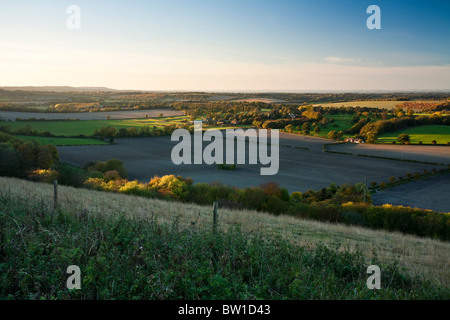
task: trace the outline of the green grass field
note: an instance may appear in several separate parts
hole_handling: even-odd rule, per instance
[[[27,108],[34,109],[42,110],[44,111],[48,109],[50,107],[47,105],[41,105],[37,106],[31,105],[29,106],[27,106]]]
[[[110,143],[96,139],[82,138],[72,138],[50,137],[27,136],[17,135],[16,137],[26,140],[34,140],[38,141],[42,145],[67,146],[76,145],[106,145]]]
[[[128,129],[133,127],[139,130],[142,127],[147,126],[161,128],[168,125],[184,125],[189,123],[190,117],[186,116],[174,116],[172,117],[165,117],[142,119],[110,120],[90,120],[68,121],[22,121],[18,122],[12,121],[6,124],[13,131],[29,125],[32,130],[36,130],[39,132],[43,132],[47,131],[58,136],[77,136],[81,134],[88,136],[92,135],[96,129],[106,126],[110,126],[114,127],[118,130],[122,128]],[[215,128],[223,130],[227,129],[244,128],[249,128],[253,126],[249,125],[229,126],[222,127],[211,126],[204,124],[203,129],[210,129]]]
[[[447,144],[447,142],[450,142],[450,126],[436,125],[427,125],[425,126],[421,126],[410,128],[403,129],[398,131],[386,133],[379,136],[377,141],[380,143],[390,143],[397,140],[398,135],[405,133],[410,135],[410,144],[418,144],[420,141],[424,144],[430,144],[434,140],[439,144]]]
[[[82,134],[90,136],[94,133],[95,129],[99,129],[104,126],[112,126],[117,129],[134,127],[138,129],[145,126],[152,126],[160,127],[171,124],[186,124],[190,117],[184,116],[175,116],[173,117],[166,117],[142,119],[110,120],[96,120],[74,121],[32,121],[8,122],[7,125],[14,131],[25,126],[29,125],[32,130],[36,130],[39,132],[43,132],[48,131],[54,135],[69,136],[74,136]]]
[[[320,133],[319,134],[320,137],[328,137],[328,132],[329,132],[334,130],[338,132],[340,131],[344,131],[352,127],[355,123],[351,122],[354,115],[348,114],[338,114],[334,115],[328,115],[324,117],[336,120],[332,123],[328,124],[326,129],[322,129]],[[334,125],[338,125],[335,128]],[[348,135],[343,135],[346,136]]]

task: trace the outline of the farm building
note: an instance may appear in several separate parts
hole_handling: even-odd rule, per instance
[[[344,142],[345,140],[345,142],[354,143],[360,143],[362,144],[366,142],[362,139],[358,138],[345,138]]]

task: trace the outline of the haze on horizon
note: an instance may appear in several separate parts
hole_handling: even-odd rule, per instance
[[[236,1],[177,0],[163,1],[57,1],[17,1],[7,0],[0,5],[0,86],[45,86],[104,87],[119,89],[163,91],[286,91],[371,91],[450,90],[450,21],[447,17],[450,10],[449,1],[368,1],[346,0],[337,2],[329,0],[317,1]],[[366,27],[367,7],[376,3],[381,9],[381,30],[370,30]],[[78,5],[81,11],[81,30],[69,30],[65,24],[69,16],[65,11],[69,5]]]

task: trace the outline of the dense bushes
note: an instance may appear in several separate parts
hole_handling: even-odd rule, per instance
[[[286,119],[268,120],[263,123],[262,126],[263,129],[284,129],[287,125],[291,124],[295,126],[303,125],[307,120],[306,118],[300,118],[298,119]]]
[[[89,172],[93,172],[91,171],[100,172],[104,174],[107,174],[107,172],[116,171],[119,177],[117,178],[127,178],[127,171],[123,164],[123,162],[119,160],[115,159],[111,159],[105,162],[92,162],[88,163],[83,167]]]
[[[325,204],[317,205],[311,205],[303,203],[298,203],[290,207],[286,214],[292,216],[326,222],[341,223],[391,231],[396,231],[426,237],[434,238],[446,241],[450,240],[450,215],[421,209],[386,204],[382,206],[374,206],[362,203],[357,204],[350,202],[339,205],[329,205]]]
[[[386,204],[381,207],[370,206],[359,214],[366,220],[368,227],[384,229],[391,231],[396,231],[445,240],[450,240],[450,215],[414,208],[399,206],[394,206]]]
[[[365,118],[358,120],[356,124],[354,124],[351,128],[347,129],[345,133],[354,135],[359,133],[364,126],[369,122],[370,122],[370,120],[366,118]]]
[[[52,146],[42,146],[36,141],[27,141],[17,138],[6,133],[0,132],[0,175],[4,176],[21,177],[26,177],[29,171],[32,171],[38,169],[50,169],[58,158],[58,153],[56,147]]]

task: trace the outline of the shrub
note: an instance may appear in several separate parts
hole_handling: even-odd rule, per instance
[[[217,167],[218,169],[223,170],[235,170],[236,168],[236,164],[218,164]]]
[[[364,217],[363,217],[356,211],[350,210],[347,210],[340,212],[341,218],[346,224],[351,225],[365,226],[368,224],[367,223]]]
[[[106,171],[103,176],[103,179],[108,182],[108,181],[120,179],[121,178],[118,171],[116,170],[108,170],[110,171]]]
[[[289,202],[281,200],[280,198],[273,194],[263,206],[263,210],[274,214],[279,215],[286,212],[289,208]]]
[[[95,171],[91,171],[87,174],[87,178],[95,178],[104,179],[104,176],[102,172],[98,171],[97,171],[93,170]]]
[[[58,176],[58,172],[54,170],[48,169],[37,169],[39,170],[34,170],[29,172],[28,175],[28,179],[33,180],[31,181],[50,183],[54,181]]]
[[[184,181],[182,177],[177,177],[173,175],[168,175],[161,177],[155,177],[148,183],[149,187],[155,189],[159,193],[163,195],[169,195],[174,198],[179,200],[183,199],[187,196],[188,190],[188,184]]]
[[[367,220],[367,225],[372,228],[380,229],[385,229],[391,231],[396,231],[444,240],[450,240],[450,216],[446,214],[433,212],[429,210],[425,210],[414,208],[399,206],[394,206],[387,204],[380,207],[369,207],[360,214]]]

